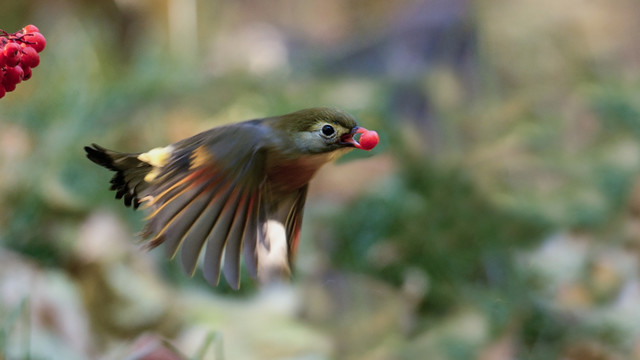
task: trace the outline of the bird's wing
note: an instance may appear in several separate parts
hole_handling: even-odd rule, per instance
[[[265,283],[287,279],[291,274],[292,263],[295,254],[300,233],[304,205],[306,198],[308,184],[300,188],[287,193],[278,192],[274,193],[271,188],[271,184],[268,179],[262,189],[261,207],[259,221],[259,228],[265,230],[257,239],[257,244],[252,244],[256,249],[258,260],[258,275],[260,282]]]
[[[294,257],[297,252],[303,216],[304,205],[306,200],[308,185],[306,185],[296,192],[295,200],[292,204],[285,221],[285,226],[287,234],[288,246],[288,258],[289,264],[293,263]]]
[[[266,151],[262,143],[265,130],[254,121],[210,130],[172,145],[170,158],[150,180],[151,184],[146,190],[142,200],[151,210],[142,236],[150,239],[149,246],[154,247],[164,242],[167,254],[174,258],[180,249],[179,258],[186,273],[193,274],[205,244],[203,271],[206,280],[213,285],[218,284],[223,254],[224,258],[223,270],[228,283],[236,290],[240,285],[240,256],[244,240],[248,242],[244,247],[245,262],[252,276],[256,276],[255,242],[263,230],[259,226],[261,219],[261,185],[264,180]]]

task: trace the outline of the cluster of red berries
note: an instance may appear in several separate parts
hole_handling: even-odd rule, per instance
[[[32,74],[32,68],[37,67],[40,61],[38,54],[45,48],[46,40],[37,27],[33,25],[27,25],[20,31],[12,34],[0,29],[0,98],[4,97],[5,93],[15,90],[17,84],[21,82],[30,79]]]

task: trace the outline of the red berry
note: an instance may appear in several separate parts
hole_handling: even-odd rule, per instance
[[[5,45],[3,51],[6,56],[14,56],[20,49],[20,45],[17,43],[13,41],[8,41]]]
[[[14,42],[10,42],[5,46],[4,51],[6,65],[11,67],[17,65],[20,61],[21,53],[21,49],[20,45]]]
[[[0,83],[0,98],[3,98],[5,96],[6,92],[5,88]]]
[[[14,71],[18,74],[18,79],[19,79],[18,83],[22,81],[23,79],[24,71],[22,67],[23,66],[17,65],[14,68],[13,66]]]
[[[10,92],[15,90],[17,84],[13,83],[8,83],[6,80],[6,76],[2,83],[2,87],[7,91],[5,92]]]
[[[39,29],[34,25],[31,24],[26,26],[22,29],[22,33],[25,34],[39,32]]]
[[[29,80],[32,76],[32,72],[31,67],[22,65],[24,66],[20,66],[22,67],[23,73],[22,80],[25,81]]]
[[[39,53],[40,52],[45,48],[46,44],[46,40],[44,36],[40,33],[39,32],[35,32],[33,33],[29,33],[24,35],[23,39],[31,43],[30,45]]]
[[[376,131],[367,131],[361,134],[358,142],[363,150],[370,150],[374,148],[378,143],[379,141],[379,137]]]
[[[21,64],[25,66],[33,68],[34,67],[38,66],[40,61],[39,56],[37,52],[34,48],[30,46],[27,46],[23,48],[22,49]]]
[[[21,66],[17,65],[14,67],[7,67],[4,78],[2,82],[5,87],[7,91],[13,91],[16,85],[21,82],[23,78],[24,72]],[[13,88],[10,87],[13,86]]]
[[[3,49],[0,46],[0,68],[3,68],[6,64],[6,60]]]

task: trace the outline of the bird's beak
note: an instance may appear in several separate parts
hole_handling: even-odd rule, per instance
[[[366,129],[362,127],[357,126],[352,129],[350,133],[342,136],[341,141],[341,145],[351,146],[360,149],[368,151],[372,149],[377,145],[378,141],[378,135],[376,131],[371,131]]]

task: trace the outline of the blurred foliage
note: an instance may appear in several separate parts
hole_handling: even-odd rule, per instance
[[[640,167],[640,63],[636,43],[638,5],[634,2],[520,0],[515,2],[419,1],[313,1],[293,6],[256,2],[43,0],[30,2],[0,1],[2,29],[13,31],[28,23],[37,24],[49,42],[31,79],[0,101],[0,254],[19,253],[25,260],[0,267],[2,306],[1,354],[23,350],[12,348],[12,331],[26,302],[9,296],[35,270],[44,268],[44,284],[69,290],[24,295],[34,301],[33,317],[43,316],[50,329],[64,329],[50,312],[37,310],[39,296],[70,319],[69,311],[91,324],[86,328],[76,324],[88,347],[66,351],[118,358],[119,340],[130,345],[135,336],[150,330],[187,343],[208,344],[211,328],[221,332],[226,351],[246,359],[250,340],[266,359],[321,354],[329,358],[416,358],[427,354],[440,359],[640,358],[640,290],[638,274],[640,191],[637,184]],[[327,193],[309,199],[295,285],[310,292],[293,321],[264,304],[254,306],[255,286],[245,273],[242,292],[232,293],[226,284],[211,290],[199,274],[191,280],[157,251],[148,256],[131,247],[144,214],[125,210],[107,189],[109,173],[85,160],[82,147],[93,142],[124,151],[139,151],[170,142],[223,123],[276,114],[318,105],[337,106],[355,114],[364,126],[378,130],[382,144],[372,154],[352,153],[340,161],[336,175],[325,177]],[[359,162],[370,162],[384,174],[377,180],[347,172]],[[208,325],[206,340],[192,340],[187,332]],[[283,307],[298,309],[285,300]]]
[[[422,306],[423,310],[436,315],[443,315],[464,302],[465,294],[474,288],[483,288],[490,292],[499,291],[514,294],[527,288],[516,274],[511,253],[516,247],[525,248],[538,241],[551,227],[541,219],[537,219],[498,209],[489,203],[473,185],[468,176],[458,169],[442,169],[428,163],[407,161],[395,182],[390,184],[384,193],[362,199],[347,208],[335,219],[337,231],[334,235],[335,242],[331,257],[344,267],[370,273],[401,286],[407,274],[407,270],[417,268],[424,272],[430,280],[430,291]]]

